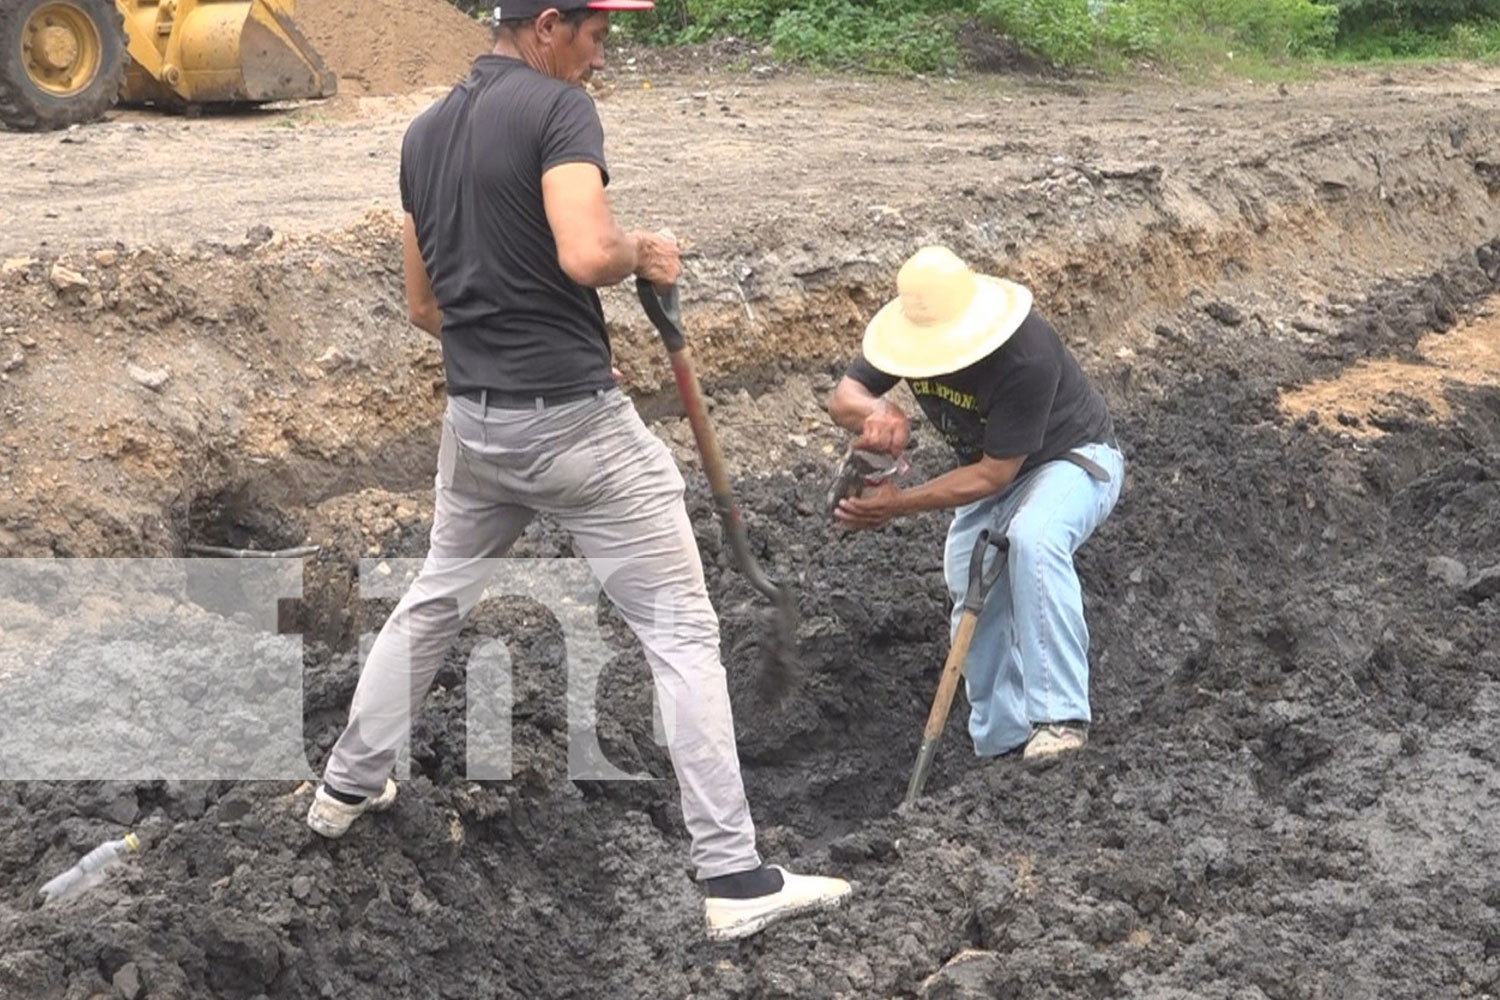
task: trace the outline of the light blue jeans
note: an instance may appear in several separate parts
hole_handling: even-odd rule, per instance
[[[945,578],[954,604],[952,627],[956,635],[975,541],[981,530],[1007,524],[1009,565],[987,597],[965,665],[966,692],[971,705],[969,729],[978,756],[999,755],[1025,744],[1035,724],[1092,720],[1089,698],[1088,635],[1081,588],[1073,560],[1076,551],[1111,513],[1120,495],[1124,474],[1124,455],[1108,444],[1092,444],[1075,449],[1109,472],[1109,482],[1099,482],[1071,461],[1054,460],[1023,476],[1002,493],[958,508],[950,527],[945,552]]]

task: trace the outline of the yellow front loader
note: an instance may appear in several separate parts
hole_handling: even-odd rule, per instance
[[[0,0],[0,125],[23,130],[54,129],[97,120],[118,101],[179,109],[330,97],[336,92],[336,79],[293,21],[293,0]]]

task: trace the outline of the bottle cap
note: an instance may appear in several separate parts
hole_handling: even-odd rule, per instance
[[[140,843],[138,837],[133,833],[127,833],[124,838],[125,843],[130,851],[135,852],[140,851]]]

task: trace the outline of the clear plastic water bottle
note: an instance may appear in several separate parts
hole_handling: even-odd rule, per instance
[[[52,903],[88,890],[103,881],[106,869],[115,862],[129,854],[140,850],[140,843],[135,834],[131,833],[120,839],[109,841],[93,849],[71,868],[46,883],[40,891],[45,902]]]

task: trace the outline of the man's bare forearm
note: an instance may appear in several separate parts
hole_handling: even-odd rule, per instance
[[[919,485],[902,490],[900,504],[903,513],[914,513],[923,511],[953,509],[999,493],[1013,480],[1014,476],[992,467],[987,463],[961,466]]]
[[[861,433],[869,416],[890,404],[881,397],[877,397],[861,384],[847,377],[838,384],[830,406],[830,414],[839,426],[852,433]]]
[[[415,326],[435,339],[441,341],[442,319],[441,310],[434,309],[414,312],[409,316],[409,321]]]
[[[616,226],[615,231],[602,241],[596,259],[585,264],[573,264],[571,276],[586,287],[601,288],[617,285],[635,272],[638,265],[638,240],[634,234],[624,232]]]

